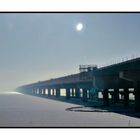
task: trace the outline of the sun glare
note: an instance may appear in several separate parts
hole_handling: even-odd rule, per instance
[[[76,26],[76,29],[77,31],[81,31],[83,28],[83,24],[82,23],[78,23]]]

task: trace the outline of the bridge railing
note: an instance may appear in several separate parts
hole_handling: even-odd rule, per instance
[[[136,56],[134,55],[130,56],[132,57],[128,57],[122,58],[120,59],[107,64],[98,65],[98,68],[102,68],[115,65],[121,64],[129,62],[135,61],[139,59],[140,59],[140,58],[137,54]]]

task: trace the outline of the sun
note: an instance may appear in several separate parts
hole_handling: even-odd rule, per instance
[[[83,24],[82,23],[78,23],[76,26],[76,30],[78,31],[82,31],[83,27]]]

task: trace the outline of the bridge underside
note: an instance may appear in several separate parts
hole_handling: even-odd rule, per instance
[[[96,73],[93,78],[93,86],[98,89],[102,89],[103,91],[103,93],[104,105],[107,106],[109,105],[108,94],[108,89],[114,89],[114,94],[112,94],[114,101],[115,99],[114,103],[115,101],[116,103],[119,98],[119,89],[123,89],[123,92],[120,94],[123,95],[124,101],[124,106],[127,107],[129,106],[129,97],[130,91],[129,90],[130,88],[134,90],[130,92],[132,93],[133,93],[135,100],[135,110],[136,112],[140,112],[140,71],[138,70],[134,70],[128,71],[130,70],[123,70],[125,71],[116,72],[116,71],[111,73],[108,72]]]
[[[103,96],[103,105],[105,106],[109,106],[110,104],[110,97],[108,96],[111,96],[111,101],[116,104],[116,103],[123,102],[124,106],[128,107],[130,103],[129,99],[129,95],[131,92],[134,96],[135,111],[140,112],[140,58],[110,66],[102,68],[97,68],[92,71],[88,72],[82,72],[83,78],[87,77],[87,79],[85,79],[81,80],[80,77],[79,77],[81,73],[80,73],[59,78],[46,81],[33,84],[19,87],[17,90],[21,92],[28,93],[34,95],[39,95],[51,97],[52,96],[56,96],[57,98],[62,96],[62,92],[61,94],[62,89],[65,90],[65,95],[66,99],[74,98],[78,98],[81,99],[86,102],[87,101],[93,99],[94,95],[98,92],[101,92]],[[132,92],[128,89],[133,88]],[[109,91],[109,89],[113,89],[113,91]],[[119,89],[123,89],[122,91]]]
[[[91,101],[92,99],[94,103],[94,95],[91,91],[91,89],[96,89],[96,92],[101,92],[102,96],[102,103],[104,106],[108,106],[113,104],[117,104],[121,103],[124,107],[129,107],[131,102],[129,99],[129,94],[131,94],[135,96],[135,100],[133,101],[135,104],[135,111],[139,112],[140,110],[140,99],[139,95],[140,91],[140,86],[139,82],[135,83],[132,81],[128,81],[124,79],[121,79],[117,77],[113,77],[109,78],[105,77],[96,77],[96,81],[92,81],[84,83],[85,82],[79,83],[64,84],[45,86],[46,85],[40,86],[36,86],[20,89],[18,90],[21,92],[27,93],[33,95],[48,97],[56,97],[59,101],[59,98],[63,96],[66,100],[72,98],[76,98],[81,100],[84,102]],[[129,88],[133,88],[135,90],[130,91],[129,92]],[[114,89],[112,91],[108,90],[110,89]],[[62,90],[64,90],[64,93],[62,93]]]

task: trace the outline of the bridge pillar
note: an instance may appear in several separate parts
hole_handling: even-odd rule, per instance
[[[34,94],[36,94],[37,93],[35,88],[34,90]]]
[[[42,95],[42,87],[39,91],[40,95]]]
[[[40,93],[40,89],[38,87],[38,96]]]
[[[55,89],[52,89],[52,96],[56,95],[55,94]]]
[[[43,91],[42,87],[40,90],[40,95],[42,95]]]
[[[109,100],[108,89],[104,89],[103,92],[103,105],[105,106],[109,106]]]
[[[108,93],[111,97],[111,99],[114,99],[114,93],[111,91],[112,92],[108,91]]]
[[[41,94],[42,90],[42,89],[39,88],[39,96]]]
[[[79,98],[80,96],[80,89],[79,88],[75,88],[75,94],[76,98]]]
[[[44,95],[44,89],[42,87],[41,91],[41,95]]]
[[[38,89],[36,89],[36,94],[38,94]]]
[[[39,89],[39,96],[42,92],[42,89]]]
[[[35,89],[35,94],[38,94],[38,89]]]
[[[56,90],[56,96],[57,98],[60,97],[60,89],[58,87]]]
[[[124,100],[124,96],[123,92],[120,92],[120,99],[121,101]]]
[[[71,93],[72,97],[74,97],[74,88],[72,88]]]
[[[89,96],[90,100],[94,100],[94,97],[92,96],[94,96],[92,92],[91,91],[90,89],[89,91]]]
[[[135,100],[135,110],[136,112],[140,112],[140,81],[136,81],[134,84]]]
[[[36,87],[35,92],[36,95],[38,93],[38,89]]]
[[[50,98],[51,94],[51,90],[52,89],[48,88],[48,95]]]
[[[34,89],[31,89],[31,94],[35,93],[34,92]]]
[[[38,94],[38,87],[36,90],[36,94]]]
[[[35,94],[37,94],[37,89],[35,89]]]
[[[35,94],[35,89],[33,89],[33,94]]]
[[[32,87],[31,92],[32,90],[32,94],[34,94],[34,89]]]
[[[127,107],[129,106],[129,93],[128,88],[125,88],[124,91],[124,106]]]
[[[87,102],[87,89],[84,88],[83,91],[83,102]]]
[[[36,89],[36,94],[38,94],[38,89]]]
[[[46,93],[46,89],[44,87],[43,91],[43,95],[47,94]]]
[[[35,90],[36,92],[35,87],[33,90],[33,94],[35,94]]]
[[[39,89],[37,87],[37,96],[39,93]]]
[[[39,96],[41,92],[40,88],[39,87],[38,92]]]
[[[28,89],[30,94],[32,94],[32,89],[28,88],[30,89]]]
[[[70,99],[70,88],[66,88],[66,99]]]
[[[36,91],[36,87],[34,90],[34,94],[38,93]]]
[[[113,99],[114,97],[114,103],[120,102],[119,101],[119,89],[115,88],[117,89],[114,89],[114,94]]]

